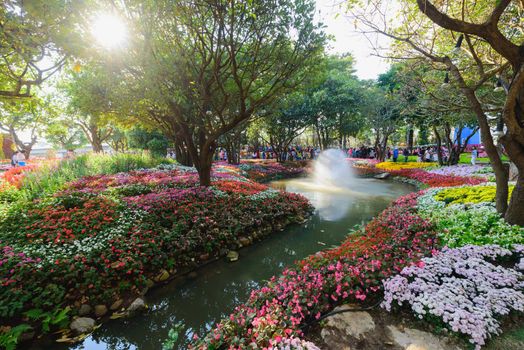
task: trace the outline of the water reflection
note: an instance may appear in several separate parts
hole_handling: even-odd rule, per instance
[[[70,347],[72,349],[119,349],[140,350],[159,349],[169,330],[176,323],[182,321],[187,326],[184,341],[180,348],[185,349],[188,340],[195,333],[202,334],[211,328],[213,324],[229,314],[238,305],[247,299],[251,290],[257,287],[273,275],[278,273],[286,266],[301,258],[340,243],[347,234],[349,229],[368,220],[386,207],[394,198],[412,191],[412,187],[396,183],[373,180],[358,180],[352,193],[341,193],[326,191],[297,186],[296,179],[277,184],[291,191],[301,193],[309,197],[317,207],[318,212],[304,225],[291,227],[282,232],[277,233],[263,241],[240,251],[240,260],[236,263],[229,263],[223,260],[212,264],[198,270],[196,278],[184,278],[174,281],[166,286],[151,291],[147,297],[149,308],[148,312],[130,319],[120,319],[109,322],[101,327],[81,344]],[[45,348],[66,349],[61,345],[45,346]]]

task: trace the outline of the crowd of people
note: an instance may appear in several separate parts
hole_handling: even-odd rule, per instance
[[[288,147],[281,155],[283,161],[291,161],[312,159],[316,159],[320,152],[320,148],[309,146],[305,147],[301,146],[295,146],[291,147]],[[257,148],[251,147],[245,147],[240,152],[240,159],[277,159],[278,155],[270,146],[262,146]],[[228,157],[227,149],[222,148],[218,148],[215,154],[215,160],[227,161]]]
[[[406,147],[402,148],[396,147],[387,147],[385,156],[386,160],[395,162],[400,161],[408,162],[410,157],[416,157],[418,162],[438,162],[438,148],[435,146],[421,146],[410,149]],[[318,147],[308,146],[293,146],[286,149],[281,156],[283,161],[288,161],[316,159],[322,150]],[[240,151],[240,159],[277,159],[278,155],[270,146],[265,146],[255,147],[247,146]],[[349,158],[374,159],[378,157],[378,153],[375,148],[367,146],[349,148],[344,150]],[[228,155],[226,149],[220,147],[215,154],[215,160],[228,161]],[[471,163],[475,164],[480,151],[474,146],[471,151]],[[448,160],[450,153],[446,147],[441,147],[441,153],[444,163]]]

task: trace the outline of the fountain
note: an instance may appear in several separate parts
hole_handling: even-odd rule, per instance
[[[320,187],[350,188],[351,185],[354,185],[354,179],[351,168],[346,160],[346,157],[343,151],[338,149],[329,149],[321,153],[314,164],[314,182]]]

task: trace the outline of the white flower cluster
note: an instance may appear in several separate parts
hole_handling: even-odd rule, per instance
[[[478,350],[491,335],[500,333],[500,325],[497,318],[508,314],[513,311],[524,311],[524,275],[516,270],[499,266],[494,262],[499,258],[514,255],[511,251],[496,245],[475,246],[469,245],[461,248],[453,249],[445,248],[433,257],[423,259],[421,263],[403,269],[399,275],[384,281],[385,296],[382,306],[389,311],[395,301],[399,305],[406,303],[419,318],[433,319],[437,317],[453,331],[467,335]]]
[[[51,242],[43,244],[42,243],[28,244],[24,246],[23,251],[26,255],[34,258],[38,257],[42,259],[35,267],[40,268],[47,264],[51,264],[56,260],[70,258],[76,255],[92,256],[97,254],[97,252],[105,250],[109,241],[114,238],[126,236],[130,228],[145,217],[148,214],[139,209],[129,209],[122,212],[119,218],[116,219],[117,223],[110,228],[103,230],[92,236],[89,236],[62,244],[58,244]]]
[[[252,195],[248,197],[252,200],[255,201],[256,201],[273,198],[277,196],[280,192],[279,191],[275,189],[270,188],[268,189]]]

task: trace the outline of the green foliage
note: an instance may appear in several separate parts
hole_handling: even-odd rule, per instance
[[[169,142],[167,138],[161,133],[157,131],[148,131],[144,129],[140,128],[135,128],[128,133],[130,147],[136,149],[149,150],[151,154],[155,156],[162,157],[166,155]]]
[[[49,333],[51,325],[52,326],[64,327],[68,325],[69,318],[67,314],[70,312],[70,307],[67,307],[63,309],[56,309],[51,312],[46,312],[41,309],[31,309],[24,313],[30,320],[37,321],[41,322],[42,331],[45,333]]]
[[[21,324],[12,328],[8,331],[4,333],[0,333],[0,347],[8,350],[12,350],[16,349],[20,335],[27,331],[31,330],[33,328],[27,324]]]
[[[175,349],[175,346],[178,341],[180,333],[182,332],[185,327],[183,323],[179,322],[180,323],[175,324],[173,328],[169,330],[167,339],[166,340],[162,345],[162,350],[171,350]]]
[[[505,247],[511,247],[515,244],[524,244],[524,228],[507,224],[500,216],[492,206],[484,206],[467,208],[452,206],[434,212],[431,217],[438,227],[442,244],[451,247],[460,247],[469,244],[477,245],[496,244]]]

